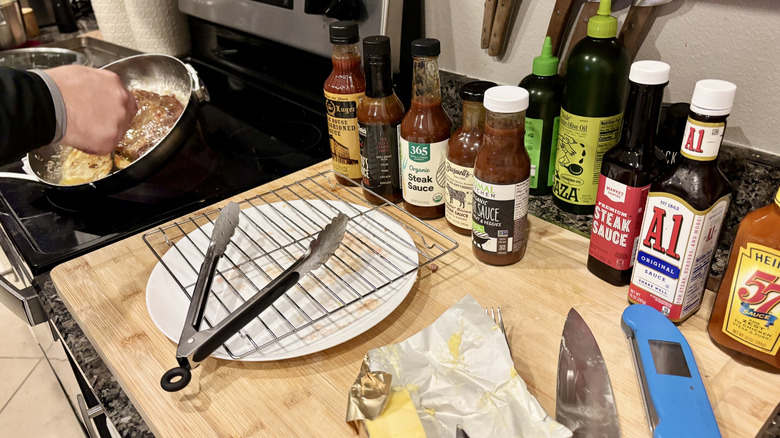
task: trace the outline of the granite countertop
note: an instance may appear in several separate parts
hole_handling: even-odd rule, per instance
[[[107,411],[109,418],[123,437],[149,437],[153,435],[139,414],[61,301],[48,274],[44,274],[35,279],[41,300],[51,320],[55,325]],[[716,283],[709,283],[710,289],[716,288],[718,280],[725,270],[730,243],[733,239],[738,223],[745,214],[770,202],[780,183],[780,158],[756,155],[746,150],[723,145],[718,163],[733,185],[734,194],[711,272],[711,277]],[[530,197],[529,210],[531,214],[587,237],[592,217],[588,215],[575,215],[564,212],[553,205],[551,195]],[[443,99],[456,127],[460,120],[460,105],[456,91],[462,83],[469,81],[466,77],[442,72]],[[37,40],[43,43],[68,39],[97,28],[93,20],[92,24],[79,20],[80,31],[72,34],[59,34],[55,32],[44,32]],[[768,429],[762,438],[780,437],[780,421],[776,420],[774,425]]]

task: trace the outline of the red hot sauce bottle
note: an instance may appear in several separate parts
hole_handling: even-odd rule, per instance
[[[374,204],[381,204],[385,201],[371,193],[376,194],[391,202],[398,202],[402,199],[400,183],[400,175],[398,162],[399,128],[404,115],[404,106],[394,92],[391,73],[390,40],[387,36],[370,36],[363,39],[363,49],[367,88],[365,96],[360,100],[357,113],[359,130],[363,189],[363,194],[368,201]]]
[[[413,60],[413,87],[411,105],[401,124],[401,138],[399,151],[404,207],[410,214],[423,219],[433,219],[443,217],[445,213],[444,196],[446,180],[446,151],[451,132],[451,122],[442,105],[438,61],[440,51],[440,41],[430,38],[416,40],[412,42],[411,53]]]
[[[651,184],[658,176],[662,166],[654,152],[654,139],[661,111],[664,89],[668,83],[670,68],[668,64],[657,61],[637,61],[631,65],[629,80],[629,95],[625,111],[621,138],[616,146],[605,153],[601,167],[590,240],[589,255],[587,263],[588,270],[601,279],[613,285],[621,286],[629,284],[635,255],[638,244],[644,207]]]
[[[486,113],[483,103],[484,94],[486,90],[498,84],[487,81],[475,81],[464,84],[459,91],[463,109],[463,123],[453,134],[449,140],[447,151],[447,160],[445,216],[450,228],[460,234],[470,235],[472,226],[472,198],[474,174],[474,164],[483,140],[483,131]]]
[[[333,69],[324,84],[328,129],[333,166],[338,181],[343,184],[350,184],[341,174],[356,182],[361,182],[360,153],[357,116],[358,101],[363,97],[366,87],[365,77],[362,68],[360,51],[358,46],[359,38],[358,25],[352,21],[340,21],[329,24],[330,42],[334,45],[331,57]]]
[[[518,262],[524,255],[528,239],[527,230],[527,217],[530,181],[530,158],[524,144],[525,111],[529,102],[529,93],[523,88],[512,86],[496,86],[485,91],[484,104],[487,111],[482,145],[475,160],[472,214],[472,247],[476,258],[486,263],[496,265],[508,265]]]

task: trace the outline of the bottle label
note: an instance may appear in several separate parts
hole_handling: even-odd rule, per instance
[[[553,122],[551,144],[550,156],[548,168],[547,181],[547,186],[552,188],[554,181],[554,175],[555,163],[557,152],[558,147],[559,129],[559,125],[560,117],[555,117]]]
[[[774,201],[777,206],[780,207],[780,188],[779,188],[775,196]]]
[[[621,270],[626,270],[633,266],[638,244],[643,211],[650,187],[649,184],[643,187],[631,187],[600,175],[599,188],[593,218],[589,251],[590,255],[614,269]]]
[[[725,122],[715,123],[707,123],[694,120],[689,117],[686,126],[680,152],[682,155],[690,159],[700,161],[711,161],[717,158],[725,130]]]
[[[349,178],[361,178],[360,151],[357,116],[357,103],[364,93],[348,94],[335,94],[325,91],[327,119],[329,138],[333,167],[335,171],[344,175]]]
[[[541,152],[543,146],[542,143],[544,121],[541,119],[530,118],[526,117],[525,122],[525,134],[524,143],[530,159],[530,189],[537,189],[540,177],[544,177],[544,175],[539,175],[539,168]]]
[[[720,198],[706,211],[695,210],[680,198],[662,192],[650,192],[645,209],[638,248],[628,296],[631,301],[652,306],[674,321],[681,320],[700,307],[721,227],[730,202],[730,195]]]
[[[554,197],[573,205],[595,205],[601,166],[604,153],[615,145],[619,140],[623,114],[600,118],[581,117],[562,109],[561,111],[553,190]]]
[[[529,188],[530,178],[520,183],[514,184],[495,184],[484,182],[475,177],[473,190],[472,235],[472,244],[486,252],[498,254],[507,254],[521,251],[523,242],[526,241]]]
[[[452,224],[458,227],[470,230],[472,222],[472,205],[474,178],[473,168],[456,165],[447,159],[446,176],[446,192],[445,215],[446,219]]]
[[[399,152],[403,193],[403,200],[413,205],[425,207],[444,204],[444,192],[446,181],[446,151],[448,140],[432,143],[414,143],[401,138]]]
[[[400,188],[400,176],[398,166],[398,132],[400,124],[370,125],[359,123],[359,132],[361,159],[362,181],[364,187],[379,193],[387,193],[394,188]]]
[[[780,323],[776,323],[780,315],[780,251],[749,242],[746,248],[740,247],[733,278],[729,291],[729,297],[725,310],[722,331],[735,340],[760,352],[771,355],[777,355],[780,350]]]

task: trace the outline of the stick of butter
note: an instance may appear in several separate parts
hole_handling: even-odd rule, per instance
[[[360,435],[369,438],[427,438],[413,402],[407,389],[402,387],[392,389],[392,391],[387,404],[379,417],[372,420],[363,420],[364,427]]]

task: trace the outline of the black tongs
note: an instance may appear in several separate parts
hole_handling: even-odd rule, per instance
[[[218,260],[223,255],[238,224],[238,219],[240,210],[238,204],[231,202],[221,212],[216,221],[209,245],[195,285],[192,298],[178,344],[177,359],[179,366],[166,372],[161,379],[161,385],[164,390],[171,392],[183,389],[191,381],[191,369],[207,357],[241,329],[270,306],[305,275],[325,263],[338,248],[345,232],[348,218],[341,212],[311,241],[307,252],[282,273],[212,328],[199,330]]]

